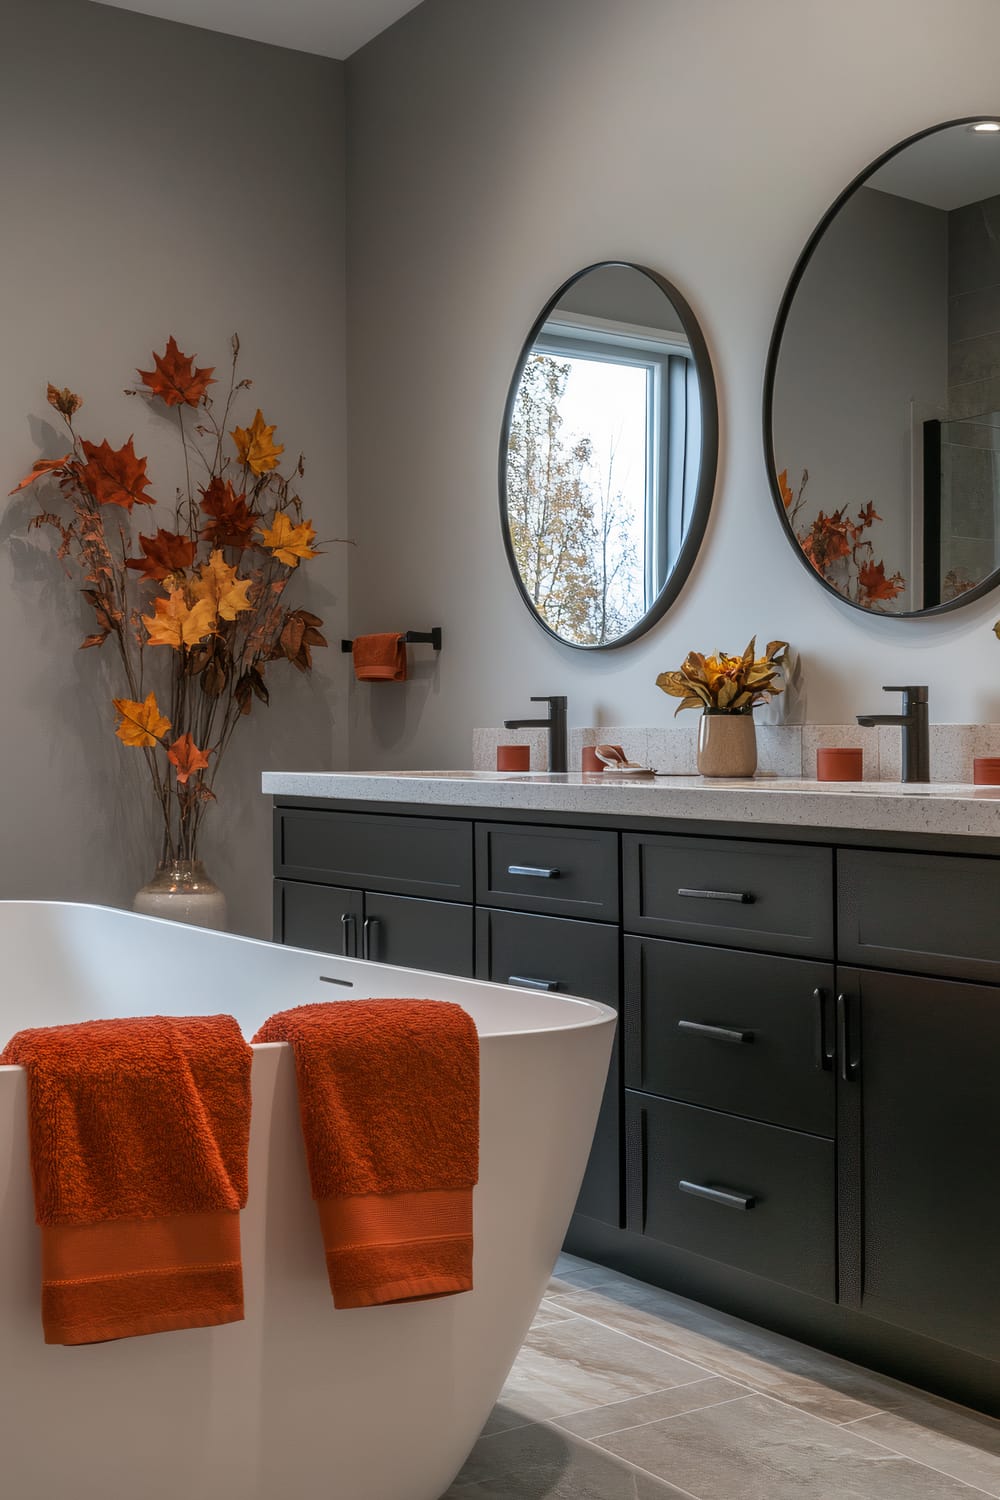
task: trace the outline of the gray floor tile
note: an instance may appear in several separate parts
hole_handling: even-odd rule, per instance
[[[547,1300],[543,1299],[533,1321],[532,1326],[539,1326],[544,1323],[549,1322],[567,1321],[575,1316],[571,1311]]]
[[[705,1500],[850,1500],[973,1500],[977,1491],[860,1437],[853,1427],[836,1426],[757,1395],[596,1439],[597,1445]]]
[[[597,1437],[663,1419],[731,1399],[741,1399],[748,1394],[746,1387],[714,1376],[709,1376],[688,1384],[554,1419],[555,1426],[584,1438]]]
[[[530,1331],[508,1379],[501,1399],[505,1405],[532,1418],[557,1416],[651,1392],[690,1381],[708,1373],[696,1365],[589,1321],[577,1318],[571,1321],[549,1324]]]
[[[664,1481],[637,1472],[621,1462],[545,1424],[536,1424],[480,1440],[456,1481],[443,1500],[471,1500],[480,1495],[506,1500],[666,1500],[680,1493]]]
[[[830,1421],[847,1422],[901,1405],[912,1389],[805,1345],[639,1282],[622,1280],[618,1285],[558,1294],[552,1299],[561,1307],[639,1338],[725,1378],[735,1380]]]
[[[932,1398],[912,1397],[894,1411],[851,1423],[851,1431],[883,1444],[904,1455],[978,1487],[990,1496],[1000,1497],[1000,1423],[990,1418]]]

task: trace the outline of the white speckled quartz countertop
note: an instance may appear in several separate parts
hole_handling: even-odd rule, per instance
[[[762,777],[734,781],[673,776],[604,779],[601,774],[472,772],[448,770],[376,773],[263,772],[262,791],[268,795],[392,803],[424,804],[445,810],[450,807],[655,818],[915,834],[1000,837],[1000,788],[936,783],[922,786],[889,782],[834,783]]]

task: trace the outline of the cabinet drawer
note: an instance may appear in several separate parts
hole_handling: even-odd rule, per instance
[[[834,1147],[828,1141],[627,1090],[628,1228],[678,1248],[722,1262],[823,1299],[835,1298]]]
[[[445,900],[471,902],[473,892],[472,823],[452,820],[277,807],[275,811],[275,876]]]
[[[619,992],[618,930],[612,926],[567,919],[481,908],[476,910],[477,934],[477,976],[494,982],[517,984],[521,979],[533,981],[531,986],[577,995],[618,1007]]]
[[[477,912],[477,977],[503,983],[529,979],[619,1008],[619,935],[616,927],[567,919],[479,908]],[[575,1212],[618,1228],[622,1218],[619,1043],[616,1037],[594,1140]]]
[[[361,892],[302,882],[276,881],[274,889],[274,940],[291,946],[350,957],[356,956],[363,917],[363,896]]]
[[[658,940],[628,937],[625,946],[625,1086],[826,1137],[834,1134],[834,982],[832,965]]]
[[[476,832],[477,901],[491,906],[615,922],[619,914],[618,879],[618,835],[612,832],[505,824],[478,824]]]
[[[902,969],[946,977],[1000,982],[1000,860],[990,858],[849,850],[839,853],[839,956],[843,961],[876,968]]]
[[[630,833],[623,836],[623,883],[626,931],[804,957],[833,958],[833,850],[787,844]]]

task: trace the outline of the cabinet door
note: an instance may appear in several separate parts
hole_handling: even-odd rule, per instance
[[[841,1233],[842,1301],[887,1322],[996,1361],[1000,1347],[1000,1279],[997,1274],[997,1248],[1000,1243],[1000,990],[989,986],[856,970],[841,970]]]
[[[479,908],[477,914],[477,976],[497,982],[521,984],[577,995],[619,1008],[619,936],[617,927],[570,919]],[[610,1067],[589,1160],[575,1212],[620,1228],[622,1220],[622,1193],[620,1155],[620,1117],[621,1107],[619,1045],[616,1033]]]
[[[365,893],[361,955],[378,962],[472,978],[474,971],[474,933],[473,910],[470,906],[369,892]]]
[[[363,914],[363,894],[359,891],[302,882],[276,881],[274,889],[274,940],[291,946],[350,957],[359,956]]]

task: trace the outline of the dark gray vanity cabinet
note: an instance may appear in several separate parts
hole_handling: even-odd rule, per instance
[[[275,814],[274,940],[331,953],[469,977],[474,974],[474,921],[472,903],[472,841],[470,825],[450,820],[430,820],[278,807]]]
[[[597,999],[618,1009],[621,1022],[590,1160],[566,1245],[575,1252],[1000,1415],[1000,955],[1000,841],[763,828],[743,829],[665,821],[465,810],[443,819],[417,807],[386,811],[289,799],[276,805],[275,935],[287,942]]]

